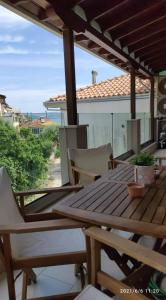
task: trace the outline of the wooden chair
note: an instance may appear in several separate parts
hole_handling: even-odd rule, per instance
[[[88,285],[75,300],[109,300],[113,298],[103,293],[102,290],[105,289],[113,294],[118,296],[120,299],[129,300],[146,300],[148,296],[148,290],[136,290],[133,286],[131,287],[116,279],[107,274],[101,270],[101,250],[104,245],[115,248],[116,250],[121,251],[148,266],[161,272],[166,273],[166,257],[163,255],[127,240],[112,233],[95,227],[93,227],[86,230],[87,239],[89,240],[89,247],[91,250],[91,255],[88,255],[88,260],[91,265],[91,276],[90,281],[91,285]],[[144,296],[143,291],[145,294]]]
[[[110,143],[108,143],[97,148],[87,149],[69,149],[69,155],[71,170],[72,175],[74,184],[78,184],[79,183],[85,185],[86,185],[96,180],[106,173],[109,169],[114,168],[120,163],[125,163],[122,161],[114,160],[113,157],[113,152],[112,147]]]
[[[27,299],[27,285],[29,280],[36,281],[35,273],[32,270],[33,268],[69,264],[79,264],[81,273],[82,283],[84,282],[82,264],[87,261],[87,256],[84,235],[81,228],[86,227],[83,223],[65,219],[55,219],[57,215],[54,213],[40,214],[25,216],[23,217],[14,197],[11,186],[9,177],[5,168],[0,168],[0,189],[1,193],[0,204],[0,259],[3,263],[6,269],[9,295],[9,300],[16,300],[14,281],[15,281],[13,271],[16,270],[21,270],[24,272],[23,277],[23,283],[22,298],[23,300]],[[71,296],[65,295],[58,298],[59,299],[71,299]],[[70,190],[75,190],[75,187],[70,187]],[[47,299],[43,297],[42,299]]]

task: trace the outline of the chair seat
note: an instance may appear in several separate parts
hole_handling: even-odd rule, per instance
[[[93,285],[89,285],[74,299],[77,300],[109,300],[114,298],[111,298],[104,294],[100,291],[92,286]]]
[[[69,252],[82,251],[86,250],[85,241],[84,235],[82,229],[69,229],[67,230],[61,230],[46,232],[29,233],[25,234],[13,235],[11,239],[12,249],[12,253],[15,258],[27,257],[45,255],[50,255],[58,253],[65,253]]]

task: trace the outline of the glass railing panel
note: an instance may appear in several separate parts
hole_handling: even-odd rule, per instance
[[[142,144],[150,140],[150,113],[137,113],[137,119],[140,119],[141,133],[141,144]]]
[[[130,113],[114,113],[113,115],[112,113],[113,121],[113,139],[112,137],[113,143],[114,157],[118,156],[128,151],[129,150],[127,144],[127,120],[130,120],[131,118],[131,117]]]
[[[111,143],[112,145],[112,114],[102,113],[80,113],[79,116],[79,124],[87,124],[89,125],[87,130],[88,134],[88,148],[91,148],[100,146],[107,143]]]
[[[131,118],[129,113],[121,113],[117,114],[113,113],[80,113],[79,116],[79,124],[89,124],[88,131],[88,147],[90,148],[97,147],[104,144],[109,143],[111,143],[112,147],[113,147],[114,157],[118,156],[124,153],[129,150],[127,146],[127,121]]]

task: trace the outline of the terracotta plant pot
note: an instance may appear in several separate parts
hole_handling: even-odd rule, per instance
[[[155,175],[154,166],[137,166],[136,164],[135,169],[135,182],[139,183],[140,184],[149,185],[153,183],[154,183],[155,179]]]
[[[138,198],[142,198],[144,196],[145,190],[145,186],[143,184],[139,184],[135,182],[132,182],[127,185],[128,186],[128,190],[129,196],[132,198],[130,199]]]

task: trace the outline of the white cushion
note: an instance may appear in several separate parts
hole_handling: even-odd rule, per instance
[[[14,234],[12,240],[12,255],[16,258],[45,255],[49,255],[57,253],[64,253],[69,252],[82,251],[86,250],[84,234],[81,229],[69,229],[67,230],[61,230],[42,232],[23,234]]]
[[[95,173],[101,175],[102,175],[108,171],[109,167],[108,168],[108,163],[113,152],[112,153],[112,148],[110,143],[105,145],[104,145],[97,148],[85,149],[69,149],[69,156],[70,160],[74,161],[75,165],[76,166],[84,170]],[[80,175],[80,183],[85,185],[86,184],[90,183],[90,179],[89,177],[84,175]]]
[[[23,218],[20,213],[15,200],[12,189],[11,184],[10,178],[5,168],[3,167],[1,168],[0,169],[0,225],[6,225],[13,224],[17,223],[24,222]]]
[[[46,232],[40,232],[24,234],[11,234],[11,242],[12,254],[15,258],[26,256],[35,256],[48,254],[52,254],[64,252],[69,252],[80,251],[85,250],[85,240],[84,235],[81,229],[72,229],[68,230],[62,230]],[[19,223],[23,223],[24,219],[20,213],[13,194],[10,179],[5,168],[0,168],[0,190],[1,194],[0,201],[0,225],[7,225]]]
[[[77,300],[108,300],[113,299],[104,294],[100,291],[92,286],[93,285],[89,285],[74,299]]]

